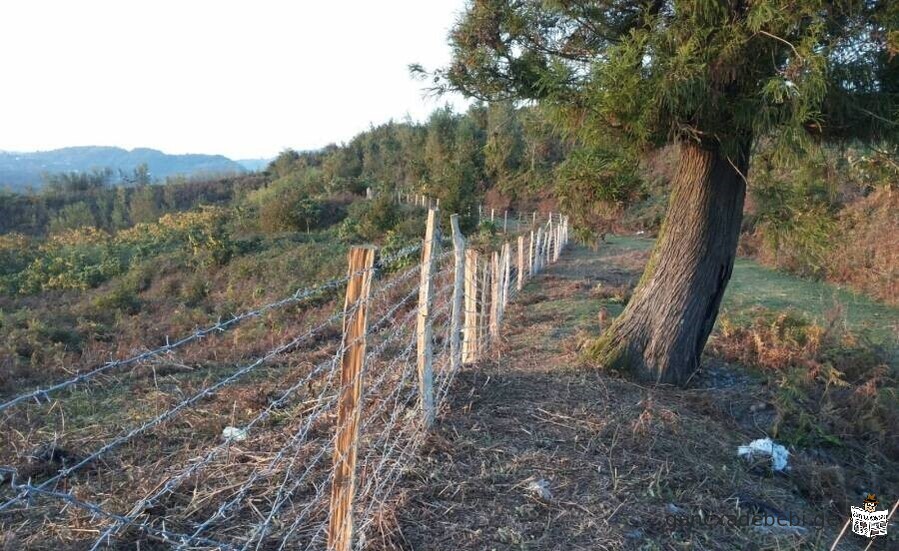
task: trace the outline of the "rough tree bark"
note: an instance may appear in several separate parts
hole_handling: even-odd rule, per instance
[[[713,148],[705,148],[689,142],[680,145],[679,165],[672,183],[672,192],[665,221],[641,280],[623,312],[591,347],[594,357],[602,366],[629,371],[641,380],[684,385],[698,368],[701,354],[716,319],[723,294],[732,272],[742,218],[749,153],[748,142],[738,158],[730,159]]]

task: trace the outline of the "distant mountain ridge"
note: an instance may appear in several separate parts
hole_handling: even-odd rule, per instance
[[[39,152],[14,152],[0,151],[0,188],[21,189],[30,186],[38,187],[43,184],[42,173],[83,172],[107,168],[117,171],[130,172],[139,165],[146,163],[153,180],[162,180],[170,176],[193,176],[205,174],[232,174],[246,172],[246,168],[241,164],[222,155],[192,154],[167,154],[155,149],[145,148],[126,149],[107,146],[79,146]]]

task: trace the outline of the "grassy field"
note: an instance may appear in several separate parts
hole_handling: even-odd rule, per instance
[[[804,279],[762,266],[750,259],[738,258],[735,263],[734,273],[727,289],[722,307],[722,314],[740,322],[746,321],[756,307],[774,310],[793,310],[801,313],[820,324],[827,323],[829,318],[838,312],[850,330],[865,334],[877,343],[889,346],[899,355],[897,340],[899,333],[899,309],[876,301],[862,294],[829,283]],[[654,240],[635,236],[610,236],[603,248],[611,252],[650,251]]]

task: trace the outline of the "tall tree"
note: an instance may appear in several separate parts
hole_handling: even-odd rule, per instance
[[[627,307],[593,348],[598,360],[607,366],[625,368],[645,379],[684,384],[695,371],[732,272],[753,145],[758,139],[776,140],[782,152],[797,152],[814,142],[826,140],[897,140],[899,93],[899,2],[884,0],[472,0],[450,35],[454,61],[434,75],[439,88],[456,90],[483,100],[534,100],[555,110],[568,132],[586,146],[600,149],[609,136],[638,149],[673,143],[679,146],[680,163],[673,179],[668,214],[644,274]]]
[[[510,102],[497,102],[489,106],[487,117],[487,131],[486,144],[484,149],[486,170],[490,178],[504,191],[508,190],[520,168],[524,152],[524,144],[523,133],[517,111]]]

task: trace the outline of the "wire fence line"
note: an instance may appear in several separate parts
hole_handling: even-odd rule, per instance
[[[50,402],[50,395],[57,392],[91,380],[100,375],[115,369],[137,364],[146,360],[172,352],[188,344],[199,341],[209,336],[223,333],[249,319],[258,318],[271,311],[302,302],[340,288],[355,274],[350,274],[310,288],[297,289],[292,295],[236,315],[224,321],[219,320],[215,323],[195,330],[191,333],[173,341],[166,338],[166,344],[119,360],[108,361],[95,368],[49,386],[36,389],[16,396],[0,404],[0,413],[28,401]],[[417,244],[401,249],[392,255],[381,259],[377,268],[384,269],[420,249],[421,245]]]
[[[208,386],[172,407],[119,436],[93,452],[84,457],[73,465],[61,468],[55,475],[40,484],[39,488],[46,488],[82,468],[92,463],[103,455],[153,428],[174,417],[187,408],[212,395],[220,389],[232,384],[247,374],[301,343],[309,339],[331,324],[344,316],[344,312],[336,312],[323,322],[288,341],[272,349],[256,360],[239,368],[230,375],[214,384]],[[383,287],[377,296],[393,287],[406,281],[418,272],[414,269],[409,269]],[[0,513],[20,500],[22,496],[16,496],[0,505]],[[285,394],[278,402],[285,401],[290,394]]]
[[[275,346],[251,362],[117,436],[70,466],[65,466],[39,483],[24,482],[10,469],[13,496],[0,506],[0,513],[17,503],[32,504],[38,497],[88,512],[98,535],[89,549],[100,550],[120,540],[151,538],[181,549],[332,549],[339,551],[365,548],[368,531],[429,434],[430,424],[422,396],[428,394],[437,412],[445,409],[454,378],[463,364],[460,339],[474,339],[477,355],[486,354],[497,338],[506,303],[517,293],[520,268],[529,276],[556,259],[567,241],[568,224],[564,217],[530,228],[526,263],[521,240],[515,254],[506,234],[493,238],[506,242],[471,268],[460,264],[464,242],[454,221],[453,241],[439,234],[434,210],[430,212],[428,234],[433,240],[405,248],[366,267],[348,266],[347,276],[314,288],[312,292],[347,286],[347,305],[317,325]],[[111,512],[97,500],[82,499],[83,492],[59,490],[58,486],[107,453],[169,421],[274,359],[297,350],[343,318],[344,331],[314,345],[327,355],[272,398],[232,434],[242,435],[217,442],[168,471],[154,488],[120,513]],[[339,486],[335,476],[337,463],[352,464],[349,535],[345,538],[333,515]],[[344,410],[354,388],[361,389],[351,407],[361,422],[352,434],[351,449],[337,437],[344,430],[337,406]],[[352,348],[367,345],[354,379],[341,381]],[[349,301],[350,284],[379,276],[376,285],[357,300]],[[357,315],[368,316],[362,336],[348,337],[346,323]],[[423,262],[396,272],[394,263],[421,250]],[[462,327],[462,316],[474,316],[476,333]],[[281,429],[270,423],[276,414],[289,422]],[[465,303],[456,282],[465,282],[465,293],[475,293]],[[279,307],[273,303],[257,309],[255,314]],[[422,349],[423,327],[427,327],[428,345]],[[422,369],[434,373],[424,385]],[[493,246],[483,243],[477,247],[491,251]],[[27,516],[28,506],[15,512]],[[457,250],[445,249],[452,242]]]

